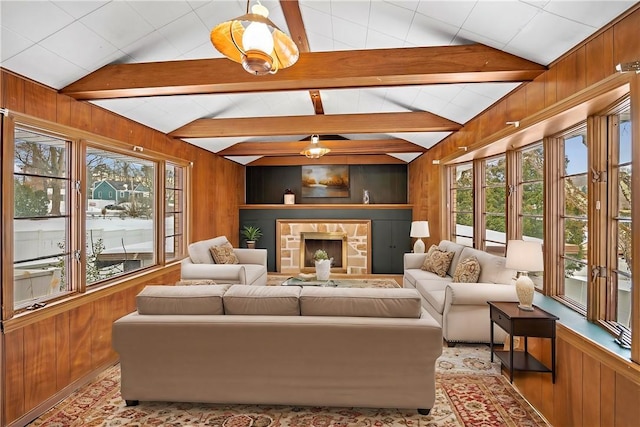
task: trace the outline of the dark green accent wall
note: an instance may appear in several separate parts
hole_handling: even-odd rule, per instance
[[[370,203],[395,204],[407,204],[408,172],[407,165],[401,164],[395,164],[383,165],[349,165],[350,197],[338,198],[301,198],[301,182],[302,170],[301,166],[246,166],[246,204],[276,204],[283,203],[283,196],[286,189],[290,189],[296,194],[296,204],[345,204],[362,203],[363,189],[369,190]]]
[[[371,256],[372,273],[377,274],[389,273],[402,274],[403,270],[403,253],[411,251],[411,239],[409,235],[412,217],[412,208],[384,209],[373,209],[369,208],[357,209],[342,209],[338,206],[334,209],[288,209],[284,204],[282,209],[240,209],[240,221],[241,227],[248,225],[260,227],[264,236],[257,242],[256,247],[268,249],[268,271],[276,271],[276,219],[368,219],[372,221],[371,240],[372,258]],[[243,247],[245,242],[240,237]]]

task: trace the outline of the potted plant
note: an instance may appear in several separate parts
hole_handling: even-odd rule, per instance
[[[322,249],[319,249],[314,252],[313,258],[315,262],[316,276],[318,280],[329,280],[332,258],[330,259],[326,251]]]
[[[262,233],[259,227],[253,226],[245,225],[241,232],[242,236],[245,238],[248,248],[253,249],[255,248],[256,241],[261,237],[262,237]]]

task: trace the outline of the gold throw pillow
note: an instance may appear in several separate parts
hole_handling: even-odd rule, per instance
[[[453,278],[453,282],[460,283],[477,283],[478,281],[481,269],[480,264],[478,260],[475,256],[471,256],[458,263],[455,270]]]
[[[210,248],[210,252],[216,264],[238,264],[239,261],[233,250],[233,248],[229,245],[225,245],[221,246],[214,246]]]
[[[433,272],[441,277],[445,277],[446,275],[455,253],[451,252],[443,251],[438,249],[434,244],[430,249],[421,268],[426,271]]]

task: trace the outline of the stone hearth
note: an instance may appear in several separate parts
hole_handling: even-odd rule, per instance
[[[371,251],[370,247],[371,237],[371,220],[324,220],[320,219],[306,220],[291,220],[276,220],[276,267],[278,272],[296,274],[302,271],[300,264],[300,251],[301,245],[300,233],[314,232],[319,233],[346,233],[346,274],[368,274],[371,270]]]

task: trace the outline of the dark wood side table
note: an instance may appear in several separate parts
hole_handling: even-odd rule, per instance
[[[499,358],[502,364],[509,369],[510,381],[513,382],[513,371],[525,371],[548,372],[552,373],[552,382],[555,383],[555,353],[556,321],[558,317],[535,306],[533,311],[519,310],[517,302],[488,302],[490,309],[490,337],[491,361],[493,362],[495,356]],[[528,353],[527,337],[551,338],[551,368],[549,368]],[[509,334],[509,351],[493,351],[494,322]],[[513,351],[513,336],[524,336],[524,351]]]

